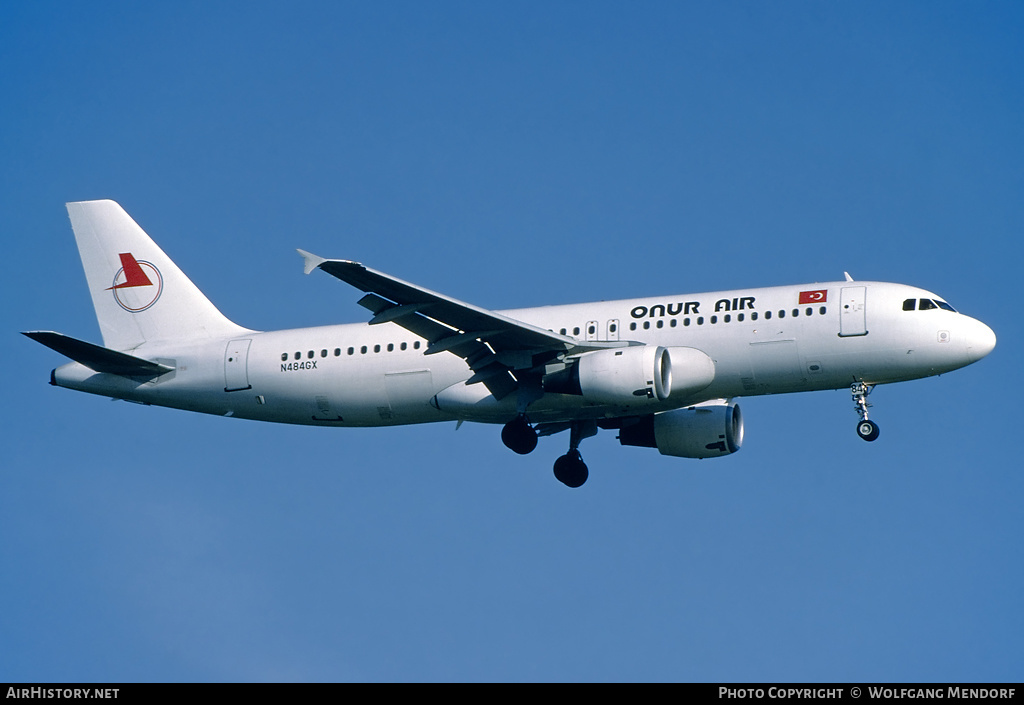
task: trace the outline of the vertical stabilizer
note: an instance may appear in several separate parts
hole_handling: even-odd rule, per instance
[[[105,346],[115,350],[130,350],[146,342],[230,337],[246,331],[223,316],[219,311],[118,204],[109,200],[67,203],[67,207]]]

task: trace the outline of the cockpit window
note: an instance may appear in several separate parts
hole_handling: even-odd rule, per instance
[[[956,313],[956,311],[953,307],[944,301],[937,299],[923,299],[908,299],[904,300],[902,307],[904,311],[914,311],[915,309],[920,311],[940,309]]]

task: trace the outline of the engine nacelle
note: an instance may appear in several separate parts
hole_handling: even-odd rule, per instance
[[[704,352],[694,348],[673,346],[665,349],[670,359],[672,374],[672,383],[671,394],[678,399],[682,400],[686,397],[702,390],[709,386],[714,380],[716,369],[714,361]]]
[[[576,365],[575,374],[578,378],[580,392],[587,401],[614,404],[632,404],[658,402],[668,398],[672,389],[672,368],[671,359],[666,349],[660,346],[643,345],[591,352],[580,357]]]
[[[625,425],[620,429],[619,441],[623,445],[654,447],[663,455],[692,458],[711,458],[730,454],[738,450],[742,445],[744,430],[742,416],[738,405],[727,400],[715,400],[693,406],[641,417],[636,423]]]
[[[709,386],[715,378],[715,364],[707,354],[694,348],[683,347],[632,346],[586,353],[566,369],[546,375],[542,381],[545,392],[580,395],[590,402],[623,405],[651,404],[665,401],[672,394],[681,400]]]

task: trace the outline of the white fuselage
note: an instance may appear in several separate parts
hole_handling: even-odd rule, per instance
[[[714,360],[714,382],[698,393],[641,406],[596,404],[572,394],[546,394],[529,405],[530,420],[548,422],[645,414],[714,399],[849,387],[853,382],[888,383],[936,375],[967,365],[989,353],[995,341],[992,331],[976,319],[942,308],[903,310],[905,300],[939,299],[927,291],[899,284],[847,281],[501,311],[504,316],[585,341],[630,340],[650,345],[696,348]],[[339,426],[379,426],[455,420],[503,423],[516,416],[517,394],[496,401],[483,384],[463,384],[474,373],[463,359],[449,352],[425,355],[426,341],[393,323],[372,326],[362,323],[266,332],[247,331],[227,339],[199,339],[185,343],[147,342],[130,354],[174,367],[174,371],[150,381],[97,373],[77,363],[66,364],[52,373],[56,385],[133,401],[226,416],[296,424]]]

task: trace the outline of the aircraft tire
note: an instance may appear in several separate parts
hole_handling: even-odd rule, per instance
[[[577,450],[573,450],[568,453],[558,458],[554,464],[554,476],[562,483],[571,488],[577,488],[583,485],[587,480],[589,476],[589,472],[587,467]]]
[[[880,431],[879,427],[875,422],[868,420],[863,420],[857,424],[857,433],[863,440],[871,442],[878,438]]]
[[[525,417],[521,415],[506,424],[503,428],[501,434],[502,441],[509,449],[518,454],[523,455],[531,453],[538,445],[538,437],[534,428],[530,426]]]

